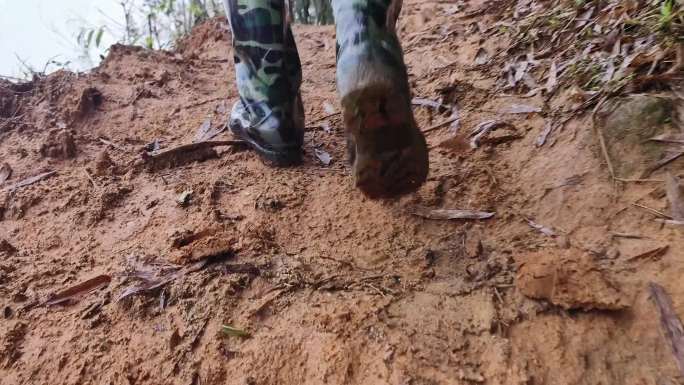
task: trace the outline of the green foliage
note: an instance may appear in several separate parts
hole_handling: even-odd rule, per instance
[[[91,25],[86,21],[82,21],[83,25],[76,37],[76,41],[82,52],[83,57],[89,58],[93,50],[100,49],[105,35],[114,40],[124,44],[133,45],[140,45],[149,49],[169,49],[173,47],[176,41],[190,32],[193,27],[209,18],[223,13],[223,3],[219,0],[118,0],[124,15],[123,20],[111,19],[112,15],[108,15],[112,21],[106,25]],[[331,24],[333,21],[331,0],[293,0],[287,3],[291,6],[290,12],[295,22],[309,24]]]
[[[666,0],[662,2],[660,10],[659,29],[665,31],[669,30],[673,19],[675,15],[674,9],[675,5],[674,0]]]
[[[99,48],[101,43],[104,32],[104,26],[95,28],[91,27],[81,27],[81,28],[77,36],[77,42],[79,46],[88,49],[92,47],[94,42],[94,47]]]
[[[100,46],[104,31],[104,28],[100,27],[102,28],[99,28],[96,35],[95,40],[96,47],[98,47]]]
[[[223,8],[220,0],[120,0],[120,5],[124,16],[123,20],[112,19],[110,14],[111,23],[105,25],[93,26],[84,21],[76,38],[76,43],[87,56],[93,48],[99,48],[106,33],[115,40],[121,43],[131,45],[141,45],[150,49],[164,49],[172,47],[178,39],[188,33],[196,25],[209,18],[223,13]]]

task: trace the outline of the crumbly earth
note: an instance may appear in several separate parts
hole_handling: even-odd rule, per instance
[[[682,380],[646,286],[653,281],[665,286],[679,314],[684,314],[684,241],[681,230],[655,221],[653,214],[631,203],[668,211],[663,183],[612,183],[587,116],[574,118],[539,148],[535,143],[546,124],[542,114],[501,114],[512,103],[542,105],[542,97],[523,98],[494,91],[497,74],[472,64],[481,44],[493,53],[511,42],[485,39],[474,25],[496,21],[486,12],[463,17],[483,4],[474,1],[456,10],[452,3],[406,0],[399,27],[415,96],[459,104],[463,132],[490,118],[508,121],[473,150],[453,139],[448,125],[428,133],[431,168],[429,180],[418,193],[395,201],[370,201],[354,189],[346,162],[344,134],[339,115],[330,116],[330,105],[338,109],[334,86],[335,45],[333,27],[295,26],[304,69],[303,94],[307,113],[306,160],[300,168],[271,169],[239,146],[222,147],[151,169],[141,155],[145,146],[169,149],[192,142],[205,120],[220,129],[236,96],[226,20],[212,20],[197,28],[174,52],[156,52],[115,45],[102,65],[88,74],[57,72],[28,86],[0,85],[0,117],[13,117],[11,125],[0,125],[0,163],[9,163],[13,173],[0,187],[0,384],[635,384],[681,384]],[[136,284],[131,272],[173,264],[185,266],[169,284],[120,299],[122,292]],[[99,275],[110,275],[112,282],[64,305],[44,306],[49,296]],[[430,220],[412,214],[419,207],[495,211],[494,218],[482,220]],[[450,114],[416,105],[416,118],[423,129],[448,118]],[[9,185],[50,170],[57,174],[10,192]],[[249,338],[222,333],[222,324],[249,332]],[[316,156],[315,148],[330,153],[333,162],[326,167]],[[528,220],[554,231],[551,237],[530,226]],[[673,162],[668,169],[681,175],[682,163]],[[230,140],[225,131],[214,140]],[[209,256],[211,263],[195,265]]]

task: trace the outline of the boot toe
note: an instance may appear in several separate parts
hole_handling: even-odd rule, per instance
[[[411,146],[368,156],[357,154],[354,165],[355,186],[371,199],[387,199],[396,197],[416,191],[426,180],[428,173],[428,157],[425,144],[418,143]]]
[[[295,110],[288,114],[268,112],[273,110],[263,103],[257,106],[263,111],[267,111],[260,114],[266,118],[258,118],[256,114],[252,113],[239,101],[234,107],[231,116],[229,126],[234,135],[243,140],[267,163],[277,167],[286,167],[295,166],[301,163],[302,159],[303,125],[303,109],[301,105],[301,100],[298,96],[294,106]]]

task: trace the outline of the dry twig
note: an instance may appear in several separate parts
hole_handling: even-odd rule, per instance
[[[670,297],[662,286],[652,282],[649,285],[651,297],[655,303],[660,315],[661,326],[665,337],[669,343],[681,374],[684,376],[684,328],[680,319],[675,311]]]

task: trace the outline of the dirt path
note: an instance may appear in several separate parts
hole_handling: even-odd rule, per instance
[[[474,13],[481,3],[458,4],[407,0],[399,25],[415,96],[458,104],[461,133],[492,119],[507,123],[483,138],[477,150],[453,139],[453,124],[428,132],[432,175],[419,193],[390,203],[365,200],[351,185],[340,118],[329,111],[338,107],[334,91],[334,43],[332,27],[297,26],[295,30],[304,68],[303,92],[308,122],[305,165],[290,170],[270,169],[240,147],[224,147],[153,166],[139,154],[156,140],[164,150],[192,142],[205,120],[220,129],[236,96],[226,24],[217,20],[201,25],[176,53],[151,52],[123,46],[114,47],[103,64],[91,74],[54,73],[28,90],[13,89],[14,106],[0,106],[0,117],[15,116],[9,129],[0,128],[0,162],[11,165],[12,177],[0,185],[0,308],[0,384],[678,384],[682,381],[646,284],[660,282],[672,296],[676,312],[684,314],[682,231],[653,221],[653,214],[631,203],[667,211],[662,183],[612,184],[586,114],[550,134],[543,147],[536,143],[546,126],[548,111],[519,114],[501,113],[514,104],[544,106],[542,95],[524,98],[495,91],[498,74],[473,63],[481,45],[493,53],[511,42],[486,37],[476,26],[494,22],[492,15]],[[134,275],[148,277],[171,263],[194,266],[163,287],[119,300]],[[68,305],[43,306],[49,295],[99,275],[113,277],[110,283]],[[496,213],[487,220],[429,220],[413,214],[418,207],[480,210]],[[424,129],[450,118],[452,112],[416,105],[418,122]],[[57,174],[10,192],[11,184],[50,170]],[[225,335],[222,324],[250,332],[250,339]],[[328,152],[333,160],[327,167],[316,158],[314,148]],[[213,264],[191,265],[211,255]],[[230,133],[220,133],[216,140],[230,139]],[[681,174],[681,162],[670,166]]]

